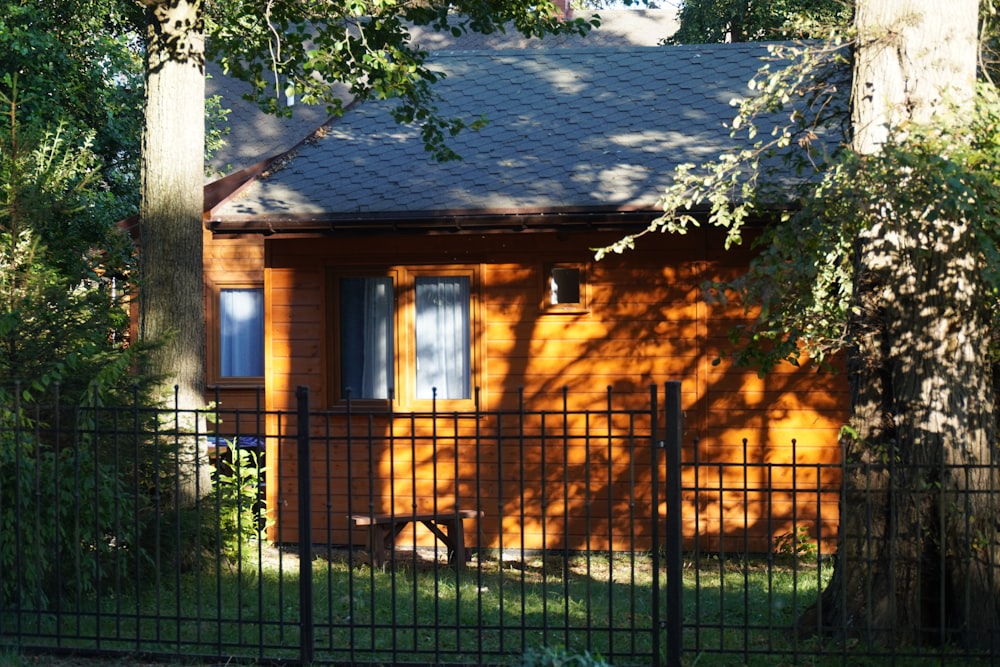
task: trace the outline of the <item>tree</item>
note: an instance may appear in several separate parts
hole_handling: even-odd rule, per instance
[[[100,433],[111,432],[99,406],[144,398],[141,381],[132,371],[138,353],[124,341],[128,326],[121,277],[127,275],[133,248],[125,233],[107,223],[119,204],[101,179],[100,159],[93,148],[92,135],[79,136],[62,123],[49,128],[45,113],[21,123],[18,77],[8,73],[3,81],[10,95],[0,91],[2,112],[0,143],[0,425],[0,520],[6,536],[0,545],[0,595],[40,610],[64,593],[70,581],[77,592],[99,592],[107,575],[123,576],[144,560],[132,550],[138,542],[141,515],[123,525],[120,513],[136,506],[136,496],[123,491],[137,479],[137,466],[128,466],[127,456],[106,457]],[[120,569],[107,567],[117,557]]]
[[[870,221],[858,229],[854,240],[853,289],[848,327],[852,419],[845,482],[846,507],[868,506],[870,513],[843,511],[837,565],[822,608],[823,624],[845,629],[853,618],[868,618],[870,637],[885,643],[958,640],[972,644],[988,644],[1000,614],[1000,584],[993,571],[1000,555],[993,491],[1000,480],[995,469],[996,425],[990,345],[996,292],[983,249],[996,242],[981,231],[972,203],[989,194],[974,189],[975,180],[950,168],[947,143],[935,142],[943,161],[902,162],[937,136],[920,134],[930,122],[949,118],[951,138],[976,142],[960,119],[972,109],[977,60],[977,1],[859,1],[855,21],[858,37],[854,69],[851,149],[861,164],[890,157],[896,192],[872,199],[861,215]],[[932,186],[940,173],[959,177],[936,193]],[[959,110],[955,116],[947,116],[951,104]]]
[[[787,39],[791,37],[802,37],[804,32],[808,32],[807,24],[818,25],[828,25],[834,23],[846,24],[850,17],[851,5],[845,0],[773,0],[762,2],[747,0],[685,0],[678,14],[680,25],[677,31],[668,41],[673,44],[735,42]]]
[[[819,360],[837,351],[846,352],[852,416],[842,435],[846,454],[839,545],[832,578],[819,603],[800,619],[803,632],[837,633],[886,644],[944,642],[996,647],[993,630],[1000,621],[1000,534],[997,521],[996,396],[997,295],[1000,291],[1000,170],[1000,99],[992,85],[976,87],[978,3],[973,0],[858,0],[852,40],[774,49],[787,67],[763,71],[755,84],[761,95],[745,101],[733,129],[753,139],[748,147],[699,167],[684,167],[665,196],[665,214],[649,228],[681,231],[698,222],[685,209],[710,201],[710,222],[728,228],[728,242],[740,242],[743,223],[759,205],[791,200],[799,205],[762,234],[749,273],[732,284],[714,286],[723,295],[740,297],[756,318],[741,333],[739,358],[766,370],[781,360],[799,364],[806,353]],[[794,190],[761,191],[768,151],[780,152],[803,170],[803,179]],[[849,48],[852,54],[850,110],[843,106],[838,81]],[[850,119],[845,144],[830,152],[823,150],[844,118]],[[754,119],[773,126],[779,111],[787,115],[765,139],[756,138]],[[620,252],[637,241],[638,234],[607,250]]]
[[[354,99],[398,96],[397,120],[421,123],[426,146],[442,159],[454,158],[444,139],[465,127],[464,119],[445,119],[437,115],[430,86],[438,76],[423,64],[426,54],[410,45],[406,21],[459,33],[470,30],[485,33],[500,31],[510,24],[526,35],[587,30],[591,24],[583,20],[564,22],[551,2],[529,3],[521,0],[402,3],[347,0],[309,4],[292,0],[245,0],[212,4],[207,15],[204,0],[142,0],[145,9],[146,97],[142,166],[142,201],[140,211],[140,332],[142,339],[159,343],[151,356],[150,373],[164,377],[166,390],[177,387],[177,404],[184,412],[201,406],[204,399],[204,315],[202,265],[202,189],[204,146],[203,119],[205,41],[208,34],[214,52],[231,72],[254,81],[261,104],[275,112],[282,110],[276,100],[288,88],[304,103],[324,103],[335,113],[343,108],[330,83],[346,82]]]
[[[4,132],[0,140],[0,378],[0,402],[10,400],[15,382],[22,387],[21,402],[49,401],[52,387],[59,382],[62,399],[74,405],[114,395],[127,397],[134,380],[128,369],[134,358],[122,342],[128,327],[120,278],[127,273],[131,259],[130,243],[123,232],[107,224],[107,214],[116,209],[116,202],[96,176],[100,162],[92,147],[91,137],[75,137],[61,125],[51,129],[35,121],[25,125],[20,124],[17,86],[12,84],[13,97],[0,93],[0,102],[4,109]]]
[[[146,31],[146,95],[142,145],[140,223],[139,319],[138,326],[140,340],[158,343],[150,361],[150,373],[166,378],[165,395],[176,384],[178,405],[190,411],[204,404],[204,357],[205,335],[203,311],[202,245],[201,217],[203,209],[204,157],[204,87],[205,43],[202,0],[145,1]]]
[[[30,3],[19,0],[0,0],[0,75],[11,77],[0,81],[0,91],[9,98],[13,98],[12,79],[17,78],[19,117],[32,119],[32,126],[53,129],[60,126],[64,140],[72,144],[89,135],[102,188],[114,195],[114,209],[108,211],[112,221],[132,215],[137,211],[138,193],[136,186],[140,143],[142,74],[141,59],[136,42],[137,13],[134,3],[96,0],[42,0]]]

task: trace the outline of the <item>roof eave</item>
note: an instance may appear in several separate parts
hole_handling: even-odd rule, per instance
[[[616,231],[644,226],[663,213],[662,209],[650,206],[571,208],[570,207],[526,210],[514,209],[438,210],[432,211],[306,214],[288,214],[265,216],[233,216],[210,218],[205,223],[208,230],[218,235],[348,236],[400,234],[435,234],[519,232]],[[749,224],[767,223],[792,207],[787,204],[780,204],[759,210]],[[711,212],[707,208],[694,208],[684,212],[706,222]]]
[[[403,232],[413,234],[511,232],[583,230],[592,231],[619,229],[647,223],[663,211],[650,207],[594,207],[590,208],[557,208],[528,210],[510,209],[450,210],[337,214],[286,214],[279,216],[228,216],[224,218],[211,218],[206,221],[206,226],[212,233],[230,235],[377,235]]]

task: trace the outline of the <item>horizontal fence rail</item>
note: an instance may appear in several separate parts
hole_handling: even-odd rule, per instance
[[[135,406],[0,405],[0,644],[8,650],[310,664],[554,664],[570,655],[615,665],[848,664],[892,658],[914,665],[992,663],[996,649],[953,626],[943,607],[923,641],[897,645],[874,616],[853,618],[851,628],[829,626],[822,606],[845,604],[850,591],[833,576],[842,526],[877,534],[876,520],[843,522],[841,507],[861,518],[877,516],[878,491],[846,493],[841,481],[872,475],[871,463],[812,461],[795,442],[781,444],[781,454],[746,440],[721,448],[683,437],[679,382],[638,395],[607,392],[598,400],[578,401],[566,391],[540,408],[524,397],[507,409],[402,413],[347,405],[337,410],[310,409],[308,392],[300,388],[298,411],[156,410]],[[989,462],[951,467],[966,478],[996,472]]]

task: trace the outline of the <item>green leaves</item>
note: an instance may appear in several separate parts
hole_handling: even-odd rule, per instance
[[[685,43],[710,43],[814,38],[824,36],[828,31],[831,24],[846,26],[851,16],[851,3],[840,0],[775,0],[765,3],[750,2],[746,0],[685,0],[679,12],[680,28],[667,42],[676,44]]]
[[[538,37],[560,33],[585,33],[596,24],[596,18],[564,20],[551,2],[529,4],[519,0],[438,2],[410,4],[387,0],[355,0],[317,5],[289,0],[273,0],[258,7],[251,1],[212,4],[207,22],[211,55],[222,62],[229,73],[255,83],[254,101],[273,113],[291,113],[291,109],[280,102],[282,92],[290,85],[305,103],[326,105],[329,114],[340,114],[349,101],[396,98],[401,102],[393,114],[398,123],[419,123],[426,148],[440,161],[459,157],[447,145],[448,138],[480,121],[443,117],[439,110],[437,98],[429,86],[442,76],[425,65],[427,53],[411,43],[408,24],[425,25],[459,36],[468,32],[488,33],[501,32],[512,27],[526,36]],[[246,20],[251,15],[264,20]]]
[[[0,93],[14,99],[13,80],[17,79],[20,118],[31,118],[36,125],[51,128],[60,127],[71,143],[90,135],[93,154],[99,158],[94,167],[103,187],[115,196],[117,220],[137,210],[138,192],[133,182],[137,176],[142,112],[142,57],[134,21],[141,15],[135,2],[68,0],[58,3],[27,3],[16,0],[0,0],[0,52],[5,53],[0,69]]]
[[[731,332],[732,354],[737,362],[767,372],[780,363],[796,364],[805,355],[821,363],[848,345],[847,326],[854,288],[855,241],[860,231],[881,224],[889,234],[895,225],[934,230],[915,237],[926,246],[926,253],[916,248],[910,259],[931,258],[939,221],[946,220],[972,232],[980,250],[979,266],[992,287],[993,301],[981,305],[1000,317],[996,298],[1000,293],[1000,96],[992,85],[982,84],[973,109],[939,114],[933,126],[899,128],[877,155],[859,156],[847,150],[817,152],[814,137],[828,135],[839,120],[834,97],[824,91],[835,81],[816,54],[833,54],[838,62],[842,39],[827,46],[811,47],[782,70],[762,72],[761,97],[743,102],[734,129],[756,139],[753,129],[768,113],[783,112],[789,100],[808,100],[809,104],[767,133],[770,138],[701,166],[678,170],[676,184],[663,196],[664,212],[646,231],[681,232],[704,221],[728,229],[727,244],[740,241],[739,233],[748,217],[769,202],[761,185],[783,181],[786,195],[798,203],[770,225],[754,240],[756,253],[746,274],[733,281],[705,286],[710,299],[743,303],[749,322]],[[790,184],[786,176],[795,165],[806,177]],[[788,151],[780,163],[764,159],[782,150]],[[636,241],[634,236],[610,250],[620,251]],[[701,206],[704,213],[696,217],[687,213]]]
[[[758,218],[768,221],[767,227],[751,234],[757,252],[747,273],[733,282],[705,284],[704,291],[710,301],[743,303],[748,321],[731,332],[732,354],[737,362],[766,372],[779,363],[798,364],[804,353],[821,362],[843,345],[845,316],[851,292],[851,223],[856,220],[848,210],[856,202],[841,191],[853,182],[841,148],[846,144],[844,88],[850,75],[843,38],[820,44],[771,46],[773,61],[763,67],[749,87],[758,94],[733,103],[739,108],[730,127],[735,149],[701,165],[683,165],[675,171],[672,185],[663,193],[660,202],[664,212],[643,231],[597,252],[597,257],[631,248],[640,236],[652,232],[685,233],[687,229],[705,224],[725,229],[725,248],[745,242],[747,222]],[[774,210],[786,211],[775,220]]]
[[[0,596],[28,608],[43,610],[65,595],[75,599],[95,596],[112,576],[137,577],[137,541],[150,513],[137,511],[142,501],[126,487],[132,473],[125,460],[105,461],[94,430],[80,429],[84,435],[69,446],[52,441],[58,437],[54,429],[44,428],[47,439],[8,429],[0,431],[0,528],[6,538],[0,542]],[[16,417],[24,424],[24,416],[12,414],[7,403],[0,403],[0,422]],[[72,419],[63,414],[64,425]]]
[[[69,401],[91,400],[105,391],[126,391],[135,380],[130,371],[134,353],[123,348],[129,321],[121,300],[126,293],[120,278],[128,272],[132,251],[131,242],[112,224],[114,208],[111,195],[95,176],[99,164],[89,136],[72,135],[61,124],[53,128],[19,122],[19,99],[0,92],[0,103],[6,107],[7,126],[0,138],[0,375],[7,383],[19,381],[28,393],[24,400],[41,400],[58,384]],[[8,77],[7,83],[15,96],[17,77]]]
[[[235,560],[241,552],[241,547],[251,540],[260,538],[267,519],[259,489],[266,473],[260,455],[251,449],[236,447],[228,442],[232,458],[229,462],[216,460],[216,471],[213,481],[212,497],[209,502],[214,505],[218,515],[213,512],[207,514],[208,534],[213,535],[218,531],[222,555]]]

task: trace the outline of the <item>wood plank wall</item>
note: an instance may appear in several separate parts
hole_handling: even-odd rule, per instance
[[[220,434],[230,437],[236,434],[251,436],[262,433],[264,428],[263,418],[255,412],[265,406],[260,388],[261,382],[227,382],[219,377],[218,299],[219,289],[229,287],[251,287],[264,285],[264,244],[261,236],[237,237],[215,237],[206,230],[203,240],[205,289],[207,390],[206,403],[217,402],[226,418],[217,427]]]
[[[533,409],[561,407],[566,386],[570,410],[601,408],[610,388],[622,405],[647,401],[650,384],[681,379],[685,419],[685,459],[699,458],[698,482],[709,489],[686,494],[686,534],[707,548],[718,548],[718,533],[749,529],[761,551],[769,548],[771,538],[790,532],[791,520],[820,524],[829,549],[837,527],[837,494],[817,492],[818,482],[836,485],[838,460],[837,432],[846,418],[847,390],[845,376],[787,367],[761,378],[752,370],[735,368],[723,355],[730,326],[744,318],[742,307],[707,305],[701,290],[702,283],[734,275],[747,260],[747,249],[724,253],[720,237],[699,230],[685,236],[658,235],[642,239],[636,250],[593,263],[591,249],[614,241],[615,234],[473,234],[407,237],[269,239],[266,245],[264,278],[267,306],[266,402],[269,410],[294,410],[295,387],[309,386],[313,409],[338,407],[329,385],[333,335],[326,283],[331,269],[388,265],[473,265],[478,273],[476,344],[484,410],[513,409],[522,395]],[[422,509],[438,497],[469,504],[473,480],[494,477],[495,457],[514,454],[497,446],[475,467],[473,454],[485,451],[456,435],[454,471],[445,476],[449,490],[436,489],[424,470],[409,478],[406,458],[427,459],[426,445],[408,452],[395,448],[391,472],[379,457],[389,450],[363,442],[348,449],[334,450],[320,437],[313,452],[315,540],[362,543],[364,533],[348,534],[346,511],[409,510],[414,502]],[[612,492],[591,498],[591,524],[559,519],[567,505],[571,517],[584,515],[585,507],[563,500],[562,489],[540,480],[536,491],[554,499],[543,512],[521,495],[524,480],[499,476],[479,495],[487,514],[481,523],[467,528],[488,546],[624,548],[632,539],[649,549],[648,521],[636,514],[622,484],[592,479]],[[273,539],[296,542],[296,464],[291,446],[271,449],[268,489],[282,509]],[[543,306],[545,267],[557,263],[584,267],[586,307],[579,312],[548,313]],[[212,251],[219,266],[238,261],[249,277],[260,254],[252,241]],[[598,456],[578,433],[568,468],[547,471],[559,485],[567,475],[577,496],[582,472],[579,456]],[[788,464],[793,460],[813,465],[794,474],[788,469],[718,467],[744,458]],[[639,496],[650,495],[648,459],[639,464]],[[414,433],[395,433],[402,439],[424,435],[416,424]],[[695,484],[695,471],[688,470],[684,484]],[[698,524],[692,519],[696,506],[703,514]],[[429,543],[427,534],[417,534],[419,544]],[[613,466],[600,474],[614,478]]]

